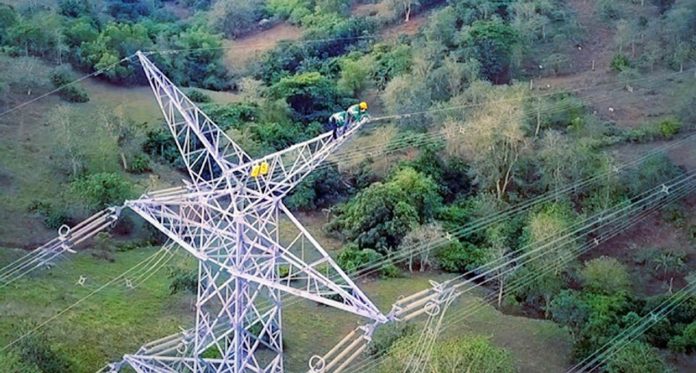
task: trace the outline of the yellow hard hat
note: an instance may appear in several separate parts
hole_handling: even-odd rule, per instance
[[[367,103],[363,101],[364,102],[360,102],[359,107],[362,110],[367,110],[368,108],[368,107]]]

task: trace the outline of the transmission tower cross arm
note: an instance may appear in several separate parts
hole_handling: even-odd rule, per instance
[[[251,160],[244,150],[228,136],[151,62],[142,52],[138,51],[136,54],[143,68],[172,135],[187,167],[194,183],[204,183],[219,176],[226,171]]]
[[[355,123],[341,136],[335,139],[330,131],[309,140],[294,145],[286,149],[240,165],[229,171],[239,183],[243,184],[249,199],[253,200],[255,196],[263,196],[278,199],[282,198],[342,145],[364,125],[369,120],[366,116],[362,121]],[[256,203],[250,203],[247,208],[251,209]]]

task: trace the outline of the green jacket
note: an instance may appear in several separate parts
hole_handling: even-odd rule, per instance
[[[348,113],[345,111],[339,111],[341,112],[334,113],[330,118],[330,122],[331,122],[335,123],[338,127],[342,127],[343,126],[347,123],[348,117]]]
[[[348,115],[355,121],[359,121],[362,120],[365,115],[367,115],[367,111],[361,111],[359,107],[359,103],[354,105],[350,106],[347,110]]]

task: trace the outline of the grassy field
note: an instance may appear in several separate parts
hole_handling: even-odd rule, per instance
[[[50,270],[39,272],[0,291],[0,315],[0,345],[6,345],[15,339],[24,328],[51,320],[41,329],[56,346],[69,353],[78,366],[78,372],[91,372],[123,354],[134,351],[144,343],[192,326],[191,295],[169,295],[168,280],[164,269],[135,290],[126,288],[123,281],[118,281],[58,317],[52,318],[64,309],[156,252],[155,248],[147,248],[116,254],[114,262],[97,259],[88,252],[71,255]],[[557,371],[563,369],[570,346],[569,336],[552,322],[503,315],[487,305],[465,322],[447,326],[444,330],[445,337],[467,334],[489,335],[494,343],[509,350],[522,371]],[[291,372],[303,371],[311,354],[324,354],[344,335],[357,326],[360,320],[348,313],[328,308],[309,301],[298,301],[287,297],[288,306],[283,311],[287,369]],[[443,280],[449,276],[426,273],[396,279],[363,281],[359,284],[385,313],[397,298],[428,287],[430,279]],[[460,310],[478,299],[474,294],[455,302],[449,310],[451,319]],[[21,253],[16,250],[0,250],[0,266]],[[183,263],[192,263],[185,254],[176,256],[172,260]],[[84,287],[76,284],[81,275],[86,278]]]
[[[134,289],[127,288],[124,281],[117,281],[91,296],[68,311],[56,317],[62,310],[99,289],[103,285],[156,252],[154,247],[115,254],[115,262],[98,259],[87,252],[72,255],[62,260],[52,269],[36,273],[0,290],[0,315],[0,343],[4,346],[13,341],[24,331],[49,321],[40,331],[48,335],[55,346],[68,353],[76,364],[79,372],[92,372],[126,352],[134,351],[145,342],[179,331],[180,326],[185,327],[191,324],[190,301],[186,296],[170,296],[166,277],[161,272],[141,287]],[[0,252],[0,263],[4,264],[20,253],[16,250],[5,249]],[[82,275],[86,280],[83,287],[76,283]]]
[[[44,228],[40,218],[27,212],[28,206],[34,201],[55,200],[70,179],[58,160],[65,151],[64,136],[72,136],[79,151],[83,153],[86,166],[91,172],[123,172],[115,136],[107,126],[104,115],[122,113],[128,118],[148,129],[159,127],[163,122],[161,112],[149,87],[119,87],[93,78],[82,83],[90,98],[90,102],[77,104],[68,103],[54,95],[38,101],[0,118],[0,156],[4,160],[0,165],[0,186],[4,190],[0,197],[0,217],[5,223],[0,228],[0,245],[12,247],[34,247],[54,236],[54,232]],[[156,166],[156,186],[168,186],[174,183],[180,183],[182,176],[169,168]],[[144,191],[153,182],[149,175],[127,175],[136,185],[136,192]],[[236,102],[237,96],[231,93],[205,91],[218,103]],[[46,81],[51,68],[38,61],[33,73],[41,81]],[[60,106],[70,119],[67,131],[57,123],[57,111]],[[10,99],[16,104],[37,96],[40,92],[34,92],[29,97],[14,91]],[[9,70],[16,61],[0,55],[0,70]],[[50,87],[42,86],[39,91],[48,91]]]

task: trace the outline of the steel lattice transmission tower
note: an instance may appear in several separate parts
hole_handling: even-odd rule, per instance
[[[283,372],[281,294],[287,293],[347,311],[381,324],[388,319],[334,262],[326,252],[282,203],[282,198],[354,133],[363,123],[355,123],[344,136],[336,140],[328,133],[258,159],[252,159],[180,90],[142,53],[137,52],[138,56],[192,181],[184,187],[148,193],[135,200],[127,201],[126,205],[166,235],[198,260],[198,288],[194,329],[175,339],[166,338],[144,346],[135,354],[125,355],[122,362],[110,365],[114,371],[127,364],[139,372]]]

